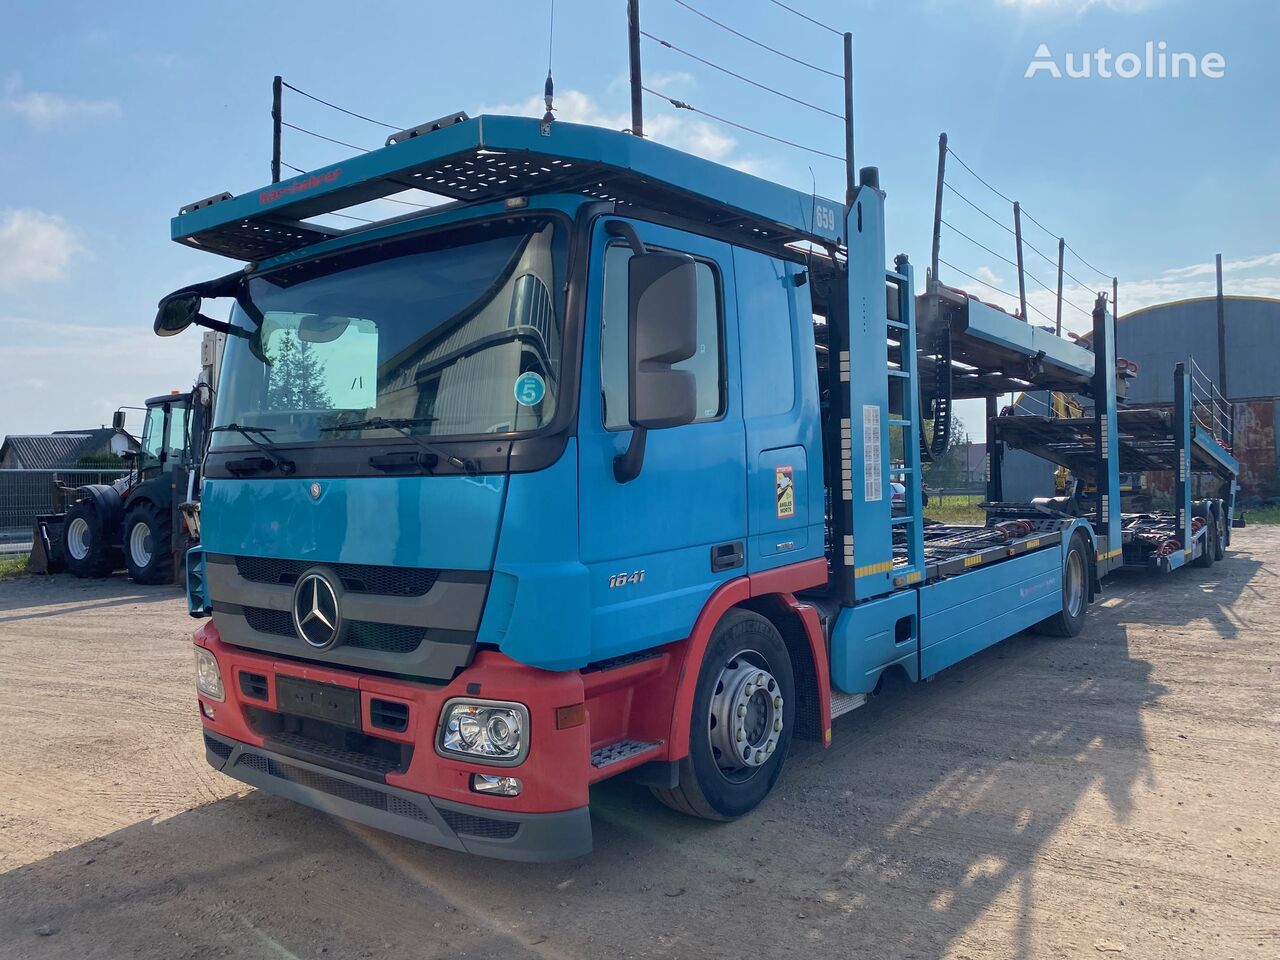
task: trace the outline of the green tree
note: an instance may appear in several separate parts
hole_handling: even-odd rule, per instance
[[[327,388],[325,364],[315,353],[311,344],[299,340],[294,332],[285,330],[279,334],[279,346],[274,351],[268,389],[268,401],[270,408],[278,410],[318,410],[331,408],[332,401]]]

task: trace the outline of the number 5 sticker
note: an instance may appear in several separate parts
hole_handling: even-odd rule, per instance
[[[538,373],[530,371],[523,374],[515,380],[514,393],[517,403],[531,407],[537,405],[543,400],[546,390],[545,381]]]

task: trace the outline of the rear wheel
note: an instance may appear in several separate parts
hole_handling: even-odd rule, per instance
[[[695,690],[688,755],[680,763],[678,787],[652,790],[659,801],[683,813],[713,820],[732,820],[750,811],[766,797],[780,776],[794,726],[795,702],[793,671],[786,645],[776,628],[764,617],[747,610],[733,610],[718,623],[706,651]]]
[[[1039,631],[1052,636],[1071,637],[1078,635],[1083,630],[1088,604],[1088,589],[1089,567],[1087,553],[1087,541],[1081,534],[1075,534],[1072,539],[1063,565],[1062,584],[1062,611],[1036,625]]]
[[[1225,522],[1224,511],[1219,500],[1214,514],[1217,530],[1217,534],[1214,541],[1214,557],[1216,562],[1224,559],[1226,546],[1229,535],[1229,525]]]
[[[149,584],[173,583],[174,575],[171,522],[167,513],[152,503],[142,502],[131,508],[125,516],[123,541],[126,564],[131,578],[140,583]]]
[[[79,500],[67,511],[63,525],[60,540],[60,548],[63,562],[69,571],[80,578],[106,577],[114,570],[113,553],[99,512],[91,500]]]
[[[1220,546],[1218,542],[1218,524],[1211,513],[1206,516],[1206,523],[1201,552],[1193,561],[1194,566],[1207,569],[1212,567],[1220,552]]]

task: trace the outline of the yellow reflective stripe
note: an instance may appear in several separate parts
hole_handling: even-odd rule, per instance
[[[893,563],[891,560],[862,567],[855,567],[854,574],[856,578],[882,573],[889,572],[893,567]]]

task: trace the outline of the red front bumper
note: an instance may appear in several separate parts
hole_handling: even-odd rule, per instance
[[[584,820],[592,772],[589,728],[583,723],[563,729],[557,727],[557,708],[584,704],[584,682],[578,672],[555,673],[524,666],[497,652],[480,652],[468,668],[446,686],[365,675],[261,655],[222,642],[211,620],[196,631],[193,641],[215,655],[221,672],[226,699],[221,703],[200,698],[213,711],[214,720],[200,712],[205,729],[225,742],[257,748],[256,754],[269,755],[263,739],[251,726],[245,708],[276,712],[276,678],[284,676],[332,684],[359,691],[361,726],[366,735],[413,746],[412,756],[404,772],[385,774],[385,784],[394,791],[407,791],[455,807],[478,808],[508,814],[546,815],[580,811]],[[437,725],[444,702],[459,696],[520,702],[529,710],[529,750],[519,766],[501,767],[447,758],[436,751]],[[374,727],[369,709],[373,698],[405,705],[409,711],[406,731],[398,733]],[[477,793],[470,788],[473,773],[519,777],[524,788],[516,798]],[[240,674],[245,671],[267,677],[266,698],[250,698],[241,690]],[[226,772],[248,782],[258,782],[227,767]],[[224,761],[228,758],[220,747],[217,751]],[[271,791],[271,783],[257,783]]]

